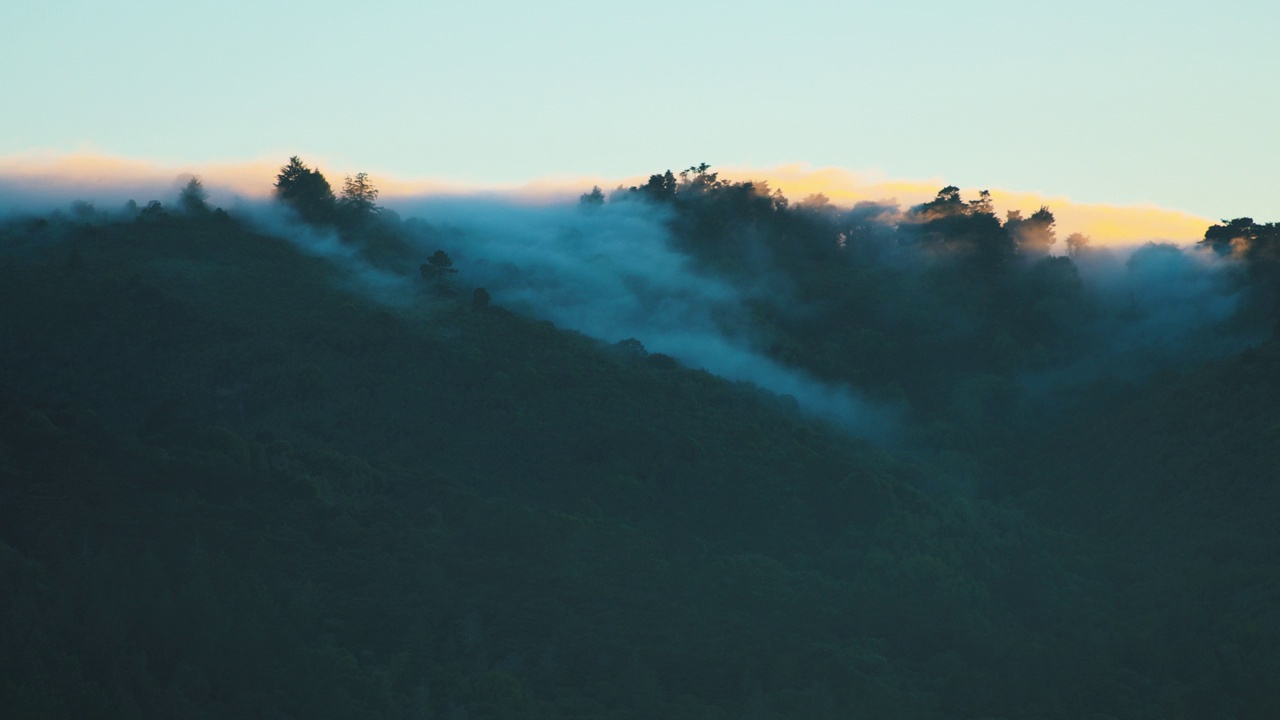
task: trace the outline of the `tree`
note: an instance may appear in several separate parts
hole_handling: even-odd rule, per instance
[[[448,274],[457,273],[456,269],[452,267],[453,262],[447,253],[442,250],[437,250],[428,260],[428,262],[420,265],[420,274],[425,279],[441,279]]]
[[[725,187],[728,183],[718,179],[718,173],[709,172],[710,165],[704,162],[680,172],[680,178],[682,190],[696,194],[700,194]]]
[[[96,213],[93,203],[81,200],[78,200],[71,203],[70,210],[73,217],[82,222],[87,222],[92,221]]]
[[[978,200],[969,200],[969,212],[973,214],[985,214],[994,215],[994,209],[991,194],[987,189],[980,191]]]
[[[599,186],[594,186],[589,193],[585,193],[580,196],[580,204],[584,206],[594,206],[603,205],[605,201],[605,197],[603,192]]]
[[[198,178],[192,177],[184,186],[180,192],[178,199],[179,207],[185,212],[192,215],[197,215],[207,213],[209,209],[207,205],[207,192]]]
[[[1232,255],[1245,261],[1248,274],[1251,279],[1255,296],[1254,303],[1267,308],[1274,317],[1280,317],[1280,223],[1258,223],[1248,216],[1229,221],[1225,220],[1208,228],[1199,244],[1208,247],[1220,255]],[[1280,339],[1280,319],[1277,319],[1272,335]]]
[[[913,208],[913,213],[926,220],[931,220],[950,217],[980,215],[994,215],[992,196],[988,190],[980,190],[978,199],[965,202],[962,198],[960,189],[955,186],[947,186],[938,191],[934,199]],[[1010,211],[1010,216],[1020,218],[1018,211]]]
[[[677,181],[675,175],[668,169],[664,174],[652,174],[645,185],[631,188],[632,192],[641,193],[651,200],[662,201],[674,199],[677,191]]]
[[[158,221],[167,217],[168,213],[164,211],[161,201],[156,200],[152,200],[140,211],[136,219],[138,221],[144,221],[151,222]]]
[[[290,207],[305,221],[312,224],[320,224],[332,222],[335,216],[336,202],[331,186],[319,171],[308,168],[297,156],[293,156],[281,169],[274,187],[276,198]]]
[[[381,211],[376,202],[379,192],[373,185],[364,171],[353,176],[345,176],[342,197],[338,204],[350,215],[357,218],[363,218]]]
[[[937,192],[935,199],[914,208],[914,212],[926,220],[930,220],[967,214],[969,208],[962,200],[959,187],[953,186],[946,186]]]
[[[1078,233],[1072,233],[1066,240],[1067,255],[1072,258],[1076,257],[1090,244],[1091,240],[1089,236]]]
[[[1229,254],[1238,251],[1243,255],[1252,249],[1262,230],[1267,227],[1258,225],[1251,217],[1242,217],[1229,221],[1223,220],[1221,224],[1216,224],[1207,229],[1200,244],[1208,246],[1220,254]]]
[[[1047,256],[1056,240],[1054,228],[1055,218],[1047,207],[1043,206],[1028,218],[1022,218],[1020,213],[1010,212],[1005,227],[1019,250],[1033,259]]]
[[[959,251],[976,268],[986,273],[997,272],[1014,256],[1016,249],[1010,227],[1024,221],[1018,211],[1010,211],[1008,222],[1002,225],[993,212],[989,191],[982,191],[976,201],[964,201],[958,186],[947,186],[939,190],[934,200],[912,207],[899,229],[922,242]]]

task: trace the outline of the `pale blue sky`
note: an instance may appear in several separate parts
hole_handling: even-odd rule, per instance
[[[1085,202],[1152,203],[1214,217],[1249,216],[1280,221],[1280,2],[898,2],[892,3],[618,2],[221,2],[203,7],[171,0],[61,1],[7,0],[0,25],[0,157],[35,151],[90,151],[163,163],[232,162],[301,155],[346,169],[468,182],[511,183],[552,175],[620,177],[697,164],[766,167],[799,162],[973,186],[1034,191]]]

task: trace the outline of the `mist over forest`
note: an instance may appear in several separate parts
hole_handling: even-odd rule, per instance
[[[6,717],[753,718],[1262,718],[1280,711],[1280,575],[1274,566],[1280,407],[1280,225],[1241,217],[1210,226],[1200,242],[1105,247],[1056,223],[1052,208],[997,214],[990,195],[943,186],[929,202],[834,204],[820,194],[791,199],[760,181],[727,181],[705,163],[559,203],[484,196],[382,198],[364,172],[336,183],[296,156],[281,167],[268,199],[240,198],[187,175],[157,187],[134,181],[83,195],[0,180],[0,648],[0,714]]]

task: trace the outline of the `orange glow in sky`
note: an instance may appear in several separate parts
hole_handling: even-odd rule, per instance
[[[975,199],[980,190],[989,189],[998,215],[1003,217],[1008,210],[1019,210],[1026,216],[1046,205],[1054,213],[1059,240],[1077,231],[1090,236],[1096,245],[1125,245],[1155,240],[1190,242],[1200,240],[1213,220],[1181,211],[1146,205],[1115,205],[1099,203],[1080,203],[1065,197],[992,188],[962,188],[964,199]],[[864,201],[896,200],[903,208],[933,199],[938,191],[949,183],[943,179],[913,180],[891,179],[861,174],[838,168],[812,168],[801,165],[788,165],[763,170],[730,168],[721,173],[722,177],[737,180],[767,180],[771,189],[780,189],[793,203],[820,192],[837,205],[848,206]]]
[[[68,195],[67,200],[92,199],[92,193],[123,186],[153,188],[158,193],[176,192],[180,180],[195,174],[214,193],[220,190],[255,199],[269,195],[282,160],[168,166],[90,153],[74,154],[29,154],[0,158],[0,177],[42,191]],[[1073,232],[1085,233],[1098,245],[1123,245],[1155,240],[1190,242],[1200,239],[1213,220],[1182,211],[1146,205],[1118,205],[1076,202],[1066,197],[990,188],[998,215],[1014,209],[1029,215],[1044,204],[1054,212],[1060,240]],[[947,182],[940,178],[919,180],[893,179],[836,168],[814,168],[800,164],[761,169],[711,168],[726,179],[767,181],[770,188],[781,190],[793,203],[820,192],[838,206],[851,206],[858,202],[895,200],[902,208],[932,199]],[[573,199],[597,184],[606,190],[643,182],[644,177],[613,179],[565,177],[542,178],[516,185],[484,186],[429,179],[397,178],[370,172],[370,178],[386,200],[426,195],[490,195],[522,202],[548,202]],[[337,192],[346,172],[335,172],[323,162],[307,161],[324,172]],[[964,197],[973,199],[981,188],[963,188]],[[140,203],[153,198],[136,197]],[[72,197],[77,192],[90,197]]]
[[[228,189],[249,197],[269,195],[278,163],[259,162],[174,166],[164,166],[148,162],[88,153],[68,154],[47,154],[33,153],[0,158],[0,178],[20,181],[32,187],[51,191],[100,190],[122,185],[160,185],[175,181],[179,176],[196,175],[208,186]],[[142,202],[152,198],[136,198]]]

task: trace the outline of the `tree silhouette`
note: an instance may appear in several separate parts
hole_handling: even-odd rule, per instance
[[[605,200],[604,194],[599,186],[594,186],[589,193],[585,193],[580,196],[580,204],[586,206],[596,206],[604,204]]]
[[[1239,251],[1243,254],[1248,254],[1253,250],[1259,237],[1266,234],[1267,226],[1257,224],[1251,217],[1241,217],[1229,221],[1223,220],[1221,224],[1216,224],[1207,229],[1201,244],[1209,246],[1220,254],[1229,254]]]
[[[360,219],[381,211],[376,202],[379,192],[373,185],[364,171],[352,176],[346,176],[344,181],[342,197],[338,204],[349,216]]]
[[[913,207],[899,229],[922,242],[958,250],[975,269],[985,274],[999,270],[1014,256],[1016,249],[1010,229],[1011,224],[1023,222],[1020,213],[1011,210],[1008,221],[1003,226],[993,212],[990,194],[983,190],[978,200],[965,202],[958,187],[948,186],[940,189],[933,200]]]
[[[164,209],[161,202],[156,200],[152,200],[140,211],[136,220],[141,221],[153,222],[163,219],[169,215]]]
[[[434,279],[439,280],[444,278],[448,274],[457,273],[456,269],[452,267],[453,262],[447,253],[442,250],[437,250],[428,260],[428,262],[420,265],[420,274],[425,279]]]
[[[1066,240],[1067,255],[1073,258],[1078,256],[1083,250],[1089,246],[1091,239],[1089,236],[1078,233],[1072,233]]]
[[[335,217],[336,202],[331,186],[320,172],[307,167],[298,156],[293,156],[286,165],[281,168],[275,184],[275,197],[290,207],[306,222],[314,224],[331,223]]]
[[[179,207],[186,213],[194,215],[208,212],[207,199],[207,193],[198,178],[192,177],[184,186],[180,192],[178,200]]]
[[[1056,241],[1054,227],[1055,219],[1051,211],[1043,206],[1028,218],[1023,218],[1015,211],[1011,211],[1005,226],[1019,251],[1032,258],[1046,257]]]
[[[664,174],[652,174],[644,186],[630,188],[634,192],[639,192],[651,200],[663,201],[674,199],[677,191],[677,181],[675,175],[668,169]]]
[[[915,212],[927,220],[931,220],[966,214],[968,213],[969,208],[961,199],[960,189],[955,186],[947,186],[938,191],[934,199],[917,207]]]
[[[718,179],[718,173],[709,172],[710,165],[704,162],[690,167],[679,174],[680,179],[681,191],[689,193],[699,194],[726,187],[728,183]]]

